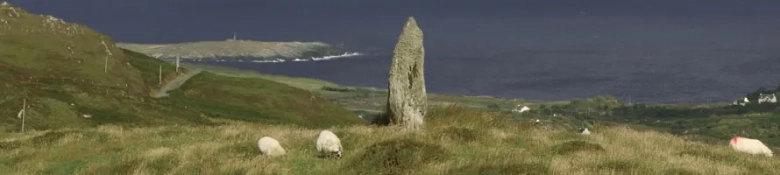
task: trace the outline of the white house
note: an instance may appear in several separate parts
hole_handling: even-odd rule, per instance
[[[777,101],[777,99],[774,93],[766,94],[760,93],[759,95],[758,102],[759,104],[764,103],[776,103]]]
[[[731,104],[735,105],[739,105],[744,106],[747,104],[742,100],[736,100]]]
[[[736,100],[731,104],[735,105],[739,105],[744,106],[748,103],[749,103],[749,101],[747,97],[745,97],[741,100]]]

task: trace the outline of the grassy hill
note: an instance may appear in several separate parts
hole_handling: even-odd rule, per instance
[[[593,135],[581,136],[574,131],[548,125],[512,120],[509,115],[470,108],[453,106],[444,108],[434,108],[426,118],[426,131],[417,133],[399,132],[400,127],[352,126],[330,128],[343,140],[344,156],[341,160],[327,160],[316,157],[315,141],[318,130],[289,126],[227,121],[221,126],[172,126],[129,128],[107,125],[94,129],[75,129],[6,134],[4,141],[0,142],[0,174],[232,174],[532,174],[536,175],[553,174],[731,174],[780,174],[780,159],[748,155],[735,152],[725,144],[713,145],[691,141],[669,134],[652,131],[638,131],[624,127],[597,125],[591,128]],[[270,136],[278,139],[288,152],[285,157],[271,158],[260,156],[255,142],[262,136]]]
[[[780,159],[736,153],[721,141],[707,144],[656,130],[677,132],[697,127],[712,129],[696,135],[720,139],[740,130],[763,129],[748,137],[766,138],[778,116],[773,107],[759,110],[733,108],[725,106],[649,105],[626,106],[608,96],[564,102],[535,102],[499,98],[447,95],[429,95],[432,108],[426,119],[426,130],[418,133],[400,132],[400,128],[359,125],[364,122],[344,108],[370,110],[381,107],[386,94],[382,90],[346,87],[318,80],[212,70],[194,76],[167,97],[152,99],[151,94],[188,70],[182,68],[179,73],[168,63],[132,51],[116,48],[110,38],[81,25],[63,22],[53,17],[30,14],[11,5],[1,5],[0,11],[0,130],[0,174],[325,174],[780,174]],[[345,152],[342,160],[325,160],[316,157],[314,143],[319,128],[329,128],[341,137]],[[274,136],[288,149],[288,156],[276,158],[260,157],[255,141],[263,136]],[[25,98],[28,103],[27,132],[18,133],[20,121],[16,116]],[[534,111],[521,115],[506,112],[517,104],[530,105]],[[588,136],[577,135],[574,128],[587,120],[593,134]],[[541,123],[526,122],[535,118],[544,119]],[[465,104],[461,108],[449,104]],[[648,122],[656,119],[657,126]]]
[[[262,121],[272,123],[287,123],[310,127],[328,127],[334,125],[364,123],[355,114],[323,99],[313,98],[309,92],[264,79],[224,77],[208,73],[196,75],[179,89],[170,92],[171,96],[164,98],[151,98],[150,94],[187,70],[182,68],[177,74],[174,67],[168,63],[134,52],[117,48],[110,38],[82,25],[66,22],[51,16],[31,14],[17,7],[3,4],[0,9],[0,98],[0,127],[2,131],[19,131],[21,120],[15,117],[21,109],[24,98],[28,103],[26,128],[41,130],[68,127],[92,127],[104,124],[135,126],[144,126],[170,124],[214,124],[203,117],[227,118],[250,121]],[[158,78],[162,68],[163,82]]]
[[[0,6],[0,32],[2,41],[0,45],[0,54],[3,58],[3,77],[16,77],[5,81],[30,82],[60,78],[72,78],[109,88],[113,88],[131,93],[139,93],[145,90],[138,71],[128,64],[129,60],[120,49],[116,48],[111,38],[79,24],[69,23],[52,16],[31,14],[20,8],[8,5]]]

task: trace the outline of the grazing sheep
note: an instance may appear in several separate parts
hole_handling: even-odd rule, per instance
[[[511,111],[515,112],[522,113],[532,110],[530,108],[526,106],[520,107],[522,105],[518,105]]]
[[[521,113],[526,112],[531,110],[529,107],[525,106],[523,107],[518,111]]]
[[[592,133],[586,128],[584,128],[580,130],[580,134],[585,135],[589,135]]]
[[[763,154],[767,156],[772,157],[773,155],[772,151],[760,141],[755,139],[746,138],[744,137],[736,136],[731,139],[730,144],[730,145],[734,150],[750,154]]]
[[[263,155],[273,157],[285,155],[286,153],[285,149],[282,147],[276,139],[267,136],[262,138],[258,140],[258,146]]]
[[[317,140],[316,147],[317,145],[317,151],[325,157],[328,158],[334,157],[338,159],[342,156],[342,146],[339,138],[332,132],[328,130],[324,130],[322,131],[321,131]]]

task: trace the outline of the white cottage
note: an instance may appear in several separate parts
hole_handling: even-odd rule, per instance
[[[745,98],[739,100],[735,100],[732,104],[734,105],[738,105],[745,106],[748,102],[749,104],[749,101],[747,97],[743,97]]]
[[[758,102],[759,104],[764,103],[776,103],[777,101],[777,99],[774,93],[766,94],[760,93],[759,95]]]

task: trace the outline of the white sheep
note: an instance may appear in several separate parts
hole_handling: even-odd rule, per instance
[[[328,130],[324,130],[320,132],[316,143],[317,151],[325,157],[330,158],[335,156],[338,160],[342,155],[342,146],[339,138],[332,132]]]
[[[276,139],[269,137],[266,136],[258,140],[258,146],[263,155],[274,157],[279,156],[285,155],[286,153],[285,149],[284,149]]]
[[[521,113],[523,113],[531,110],[529,107],[525,106],[523,107],[518,111]]]
[[[589,135],[592,133],[586,128],[582,129],[581,128],[580,134],[585,135]]]
[[[730,145],[734,150],[750,154],[763,154],[767,156],[772,157],[773,155],[772,151],[760,141],[755,139],[746,138],[744,137],[736,136],[731,139],[730,144]]]

